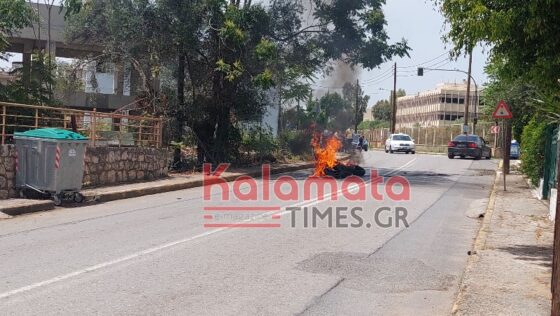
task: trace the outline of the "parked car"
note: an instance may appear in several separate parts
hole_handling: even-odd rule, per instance
[[[510,158],[513,159],[519,159],[520,157],[520,151],[521,153],[520,145],[516,140],[512,140],[510,150]]]
[[[472,157],[476,159],[486,158],[487,159],[491,159],[492,154],[491,149],[488,145],[488,142],[481,137],[477,135],[460,135],[456,137],[448,143],[448,157],[453,160],[456,155],[462,158],[468,157]]]
[[[415,144],[413,139],[409,135],[405,134],[391,134],[385,143],[385,153],[404,152],[407,154],[412,153],[410,154],[415,154]]]

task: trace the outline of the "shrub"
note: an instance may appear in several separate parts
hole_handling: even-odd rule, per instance
[[[279,141],[282,148],[292,154],[297,155],[303,155],[311,153],[311,142],[312,136],[309,132],[305,131],[288,130],[282,133],[279,138]]]
[[[274,155],[279,148],[278,143],[272,134],[270,130],[265,129],[261,127],[255,126],[256,127],[251,127],[245,130],[242,137],[241,147],[241,151],[246,153],[249,156],[253,156],[260,161],[273,159]]]
[[[522,151],[521,152],[521,169],[529,178],[534,186],[538,185],[539,181],[543,176],[544,169],[543,169],[545,157],[546,128],[547,124],[534,118],[524,127],[521,138]]]
[[[373,121],[362,121],[358,127],[359,130],[365,130],[381,128],[388,128],[390,127],[390,123],[386,121],[375,120]]]

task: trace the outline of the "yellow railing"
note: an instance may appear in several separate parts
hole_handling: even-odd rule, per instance
[[[77,110],[73,109],[0,102],[0,132],[1,144],[12,143],[14,132],[21,132],[32,129],[51,127],[70,130],[74,128],[80,133],[88,137],[91,145],[96,146],[110,145],[123,146],[162,147],[162,141],[163,119],[158,117],[139,116],[102,112]]]

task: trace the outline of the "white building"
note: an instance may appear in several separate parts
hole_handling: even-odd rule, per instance
[[[435,126],[442,126],[456,123],[464,117],[467,87],[466,83],[444,83],[440,84],[433,90],[421,92],[415,95],[401,97],[397,99],[397,118],[396,122],[397,128],[402,127],[411,127],[420,126],[424,127]],[[474,84],[471,87],[469,114],[471,118],[477,117],[479,111],[480,99],[482,91],[476,91]]]

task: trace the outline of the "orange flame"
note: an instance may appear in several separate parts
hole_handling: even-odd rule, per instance
[[[312,145],[314,150],[315,156],[315,169],[314,176],[320,177],[325,176],[325,168],[334,168],[337,163],[336,155],[339,150],[342,146],[342,142],[334,135],[327,139],[326,143],[324,147],[322,145],[322,138],[320,134],[315,134],[312,141]]]

